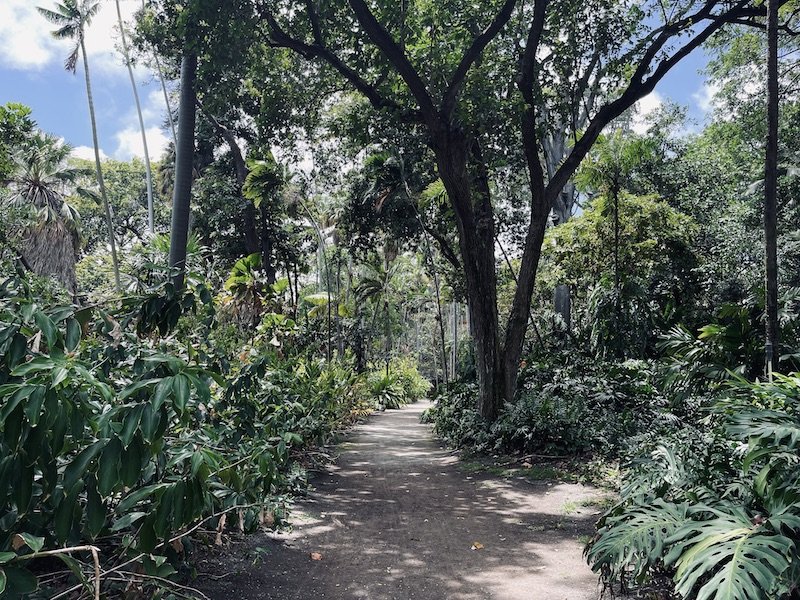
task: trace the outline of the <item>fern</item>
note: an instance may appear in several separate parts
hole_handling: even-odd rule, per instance
[[[688,505],[684,504],[674,504],[658,499],[650,504],[637,504],[625,508],[625,512],[618,516],[608,516],[603,519],[605,525],[587,549],[586,555],[593,571],[601,573],[607,581],[624,581],[629,575],[641,584],[650,570],[659,563],[665,552],[666,540],[687,522]]]
[[[765,600],[774,597],[775,590],[780,586],[782,575],[789,569],[794,546],[792,540],[762,525],[761,519],[753,519],[743,508],[736,506],[726,506],[719,508],[697,506],[691,510],[692,515],[711,514],[713,518],[706,520],[688,520],[665,543],[671,547],[664,564],[677,566],[675,578],[677,592],[685,598],[695,593],[697,600]]]

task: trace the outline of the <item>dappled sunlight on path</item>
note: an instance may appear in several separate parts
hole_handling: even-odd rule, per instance
[[[372,416],[339,445],[340,456],[335,465],[314,480],[315,490],[295,508],[292,533],[252,536],[241,546],[231,548],[227,560],[206,560],[199,564],[197,585],[211,598],[224,600],[267,598],[294,600],[363,598],[373,600],[416,598],[423,599],[585,600],[597,598],[597,580],[583,561],[581,537],[592,533],[596,510],[585,507],[597,494],[592,488],[570,484],[506,480],[479,473],[469,474],[459,467],[456,455],[444,449],[431,437],[429,427],[418,422],[425,403]],[[252,560],[230,564],[230,555],[262,547],[263,558],[254,565]],[[312,560],[311,553],[321,553],[321,560]]]

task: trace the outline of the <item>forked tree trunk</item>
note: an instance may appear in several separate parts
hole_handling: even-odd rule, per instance
[[[195,126],[196,112],[196,80],[197,56],[189,51],[182,59],[180,100],[178,128],[178,144],[176,148],[175,173],[169,259],[169,268],[179,270],[174,278],[176,288],[182,288],[184,283],[186,263],[193,167]]]
[[[120,274],[113,223],[112,210],[107,195],[102,171],[95,113],[87,53],[85,47],[83,33],[80,32],[80,41],[81,54],[83,59],[87,97],[91,123],[96,172],[100,194],[102,199],[108,232],[111,255],[116,287],[117,291],[121,291]]]

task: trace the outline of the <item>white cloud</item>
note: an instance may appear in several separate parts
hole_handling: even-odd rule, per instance
[[[634,115],[631,123],[631,127],[634,132],[641,135],[645,134],[650,124],[648,118],[664,104],[663,98],[656,92],[652,92],[637,102],[634,107]]]
[[[51,64],[61,64],[71,48],[72,42],[68,40],[56,40],[49,34],[56,27],[37,12],[37,4],[51,10],[57,3],[52,0],[0,0],[0,60],[9,67],[23,70],[40,69]],[[106,0],[101,3],[100,8],[86,32],[86,46],[91,68],[125,75],[122,58],[115,48],[118,40],[117,19],[115,2]],[[120,5],[123,18],[127,23],[140,6],[139,2],[123,1]],[[140,77],[144,75],[143,71],[138,73]]]
[[[94,161],[95,157],[94,154],[94,150],[92,147],[84,146],[77,146],[72,149],[70,155],[75,158],[87,160]],[[101,148],[100,152],[100,156],[101,160],[106,160],[108,157],[105,152]]]
[[[709,113],[715,106],[715,97],[721,89],[720,85],[712,82],[713,83],[706,83],[698,90],[692,94],[692,98],[703,113]]]
[[[119,160],[126,161],[134,157],[144,158],[144,150],[141,133],[141,129],[137,125],[127,127],[115,134],[118,145],[114,153],[114,157]],[[152,161],[156,161],[160,159],[168,145],[169,141],[167,137],[159,127],[150,127],[146,129],[146,134],[149,154]]]

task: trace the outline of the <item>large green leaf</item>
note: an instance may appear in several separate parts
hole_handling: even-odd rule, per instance
[[[781,576],[789,568],[794,545],[790,539],[754,522],[743,508],[736,506],[727,506],[722,509],[702,506],[692,508],[694,515],[712,515],[709,519],[688,521],[667,540],[672,547],[665,560],[668,565],[674,564],[677,568],[675,576],[676,590],[683,598],[691,596],[699,600],[769,600],[775,597],[773,593],[779,584]]]
[[[630,571],[638,581],[663,557],[667,539],[672,534],[687,521],[687,505],[683,504],[677,505],[658,499],[648,504],[638,504],[627,508],[622,515],[607,518],[605,527],[601,529],[596,539],[587,550],[587,557],[594,571],[605,572],[612,580],[616,580],[622,573]]]
[[[728,432],[742,439],[748,439],[796,448],[800,442],[800,422],[797,418],[782,411],[772,410],[741,410],[729,416]]]

